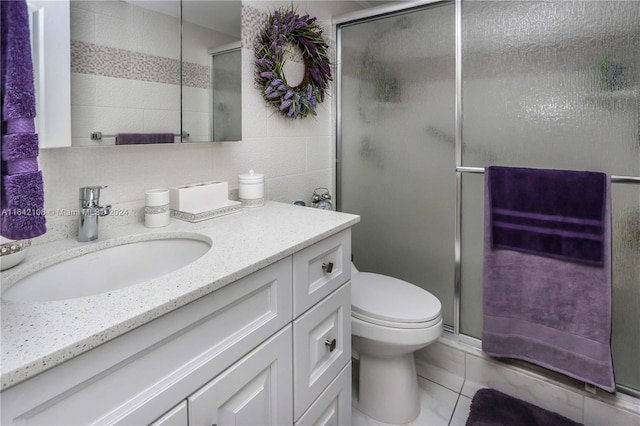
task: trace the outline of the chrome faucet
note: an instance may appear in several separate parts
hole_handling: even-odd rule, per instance
[[[81,187],[79,191],[79,221],[78,242],[86,242],[98,239],[98,217],[108,215],[111,211],[111,205],[103,206],[99,206],[100,190],[108,186],[91,186],[89,187]]]

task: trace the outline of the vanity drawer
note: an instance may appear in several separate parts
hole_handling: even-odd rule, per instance
[[[298,316],[342,285],[350,278],[351,270],[351,239],[350,228],[323,240],[294,254],[293,259],[294,318]]]
[[[293,329],[294,341],[294,418],[298,419],[307,409],[310,405],[325,389],[351,359],[350,283],[347,283],[324,300],[315,306],[295,321]]]
[[[351,424],[352,402],[351,386],[352,376],[351,361],[322,393],[318,398],[300,418],[295,424],[295,426],[305,426],[309,425],[320,426],[329,425],[346,426]]]

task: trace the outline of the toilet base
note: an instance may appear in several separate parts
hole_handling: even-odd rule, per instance
[[[416,419],[420,412],[420,407],[417,377],[413,353],[390,358],[377,358],[360,353],[360,361],[359,396],[355,407],[368,416],[385,423],[396,424],[406,424]]]

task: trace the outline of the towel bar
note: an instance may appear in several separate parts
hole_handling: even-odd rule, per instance
[[[98,131],[93,131],[95,132],[91,132],[91,140],[100,140],[103,138],[113,138],[117,136],[115,135],[111,135],[103,134],[102,132]],[[188,137],[191,135],[187,132],[183,130],[181,134],[173,134],[177,137],[178,136],[184,137]]]
[[[626,176],[617,176],[611,175],[611,183],[625,183],[640,184],[640,177]],[[485,169],[481,167],[476,167],[456,166],[456,171],[466,173],[473,173],[484,174]]]

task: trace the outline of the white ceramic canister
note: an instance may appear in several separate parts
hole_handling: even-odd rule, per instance
[[[151,189],[145,191],[145,226],[151,228],[156,228],[169,225],[170,221],[170,193],[169,189]]]
[[[238,195],[243,207],[258,207],[264,205],[265,200],[264,191],[264,174],[256,173],[251,169],[248,174],[242,174],[238,175],[239,189]]]

